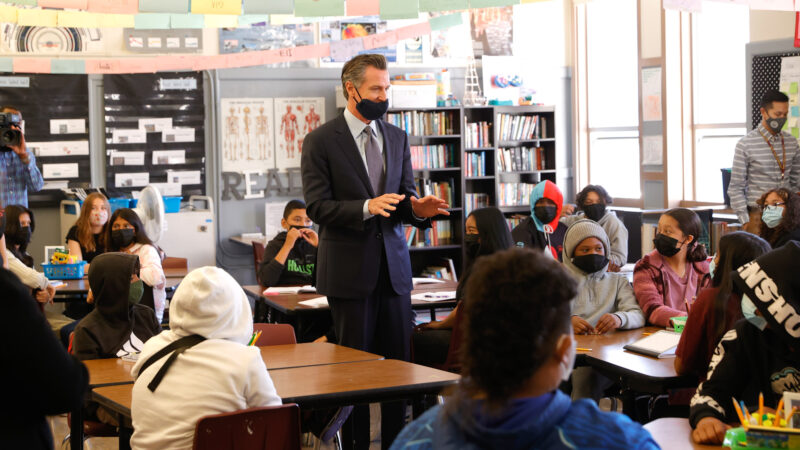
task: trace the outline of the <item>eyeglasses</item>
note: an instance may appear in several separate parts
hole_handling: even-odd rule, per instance
[[[762,211],[766,209],[767,207],[772,206],[772,207],[785,206],[786,203],[784,202],[775,202],[777,203],[761,205],[761,209]]]

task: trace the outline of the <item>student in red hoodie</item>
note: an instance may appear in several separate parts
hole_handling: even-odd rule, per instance
[[[524,220],[512,230],[512,237],[518,246],[522,243],[525,248],[537,248],[543,250],[554,258],[560,261],[562,256],[563,242],[567,227],[564,223],[559,222],[563,205],[563,195],[557,186],[548,179],[535,185],[530,197],[531,215]]]

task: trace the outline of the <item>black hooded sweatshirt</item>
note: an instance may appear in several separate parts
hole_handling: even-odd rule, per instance
[[[288,232],[284,231],[277,234],[266,246],[261,264],[259,268],[258,279],[262,286],[268,287],[282,285],[302,285],[313,284],[314,278],[314,271],[318,249],[302,238],[298,238],[290,252],[284,265],[275,260],[275,257],[283,246]]]
[[[95,309],[79,322],[76,328],[73,343],[73,354],[81,360],[120,357],[128,353],[141,351],[142,344],[162,330],[153,310],[146,306],[138,304],[131,305],[128,300],[131,283],[131,275],[135,273],[138,265],[138,256],[115,252],[102,254],[95,257],[89,271],[89,282],[94,298]]]

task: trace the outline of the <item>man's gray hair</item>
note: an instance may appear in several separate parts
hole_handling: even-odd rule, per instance
[[[341,77],[342,85],[345,99],[350,99],[346,87],[346,81],[352,82],[354,86],[359,87],[363,81],[365,72],[367,67],[373,67],[380,70],[387,70],[387,59],[381,54],[362,54],[354,57],[347,62],[343,67]]]

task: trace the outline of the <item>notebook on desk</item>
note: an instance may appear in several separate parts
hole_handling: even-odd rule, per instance
[[[267,288],[263,291],[263,295],[273,295],[288,294],[311,293],[316,293],[316,287],[309,285],[303,286],[294,286],[272,287]]]
[[[681,334],[673,332],[661,330],[648,336],[646,336],[630,344],[624,346],[624,349],[631,351],[658,358],[671,358],[675,357],[675,351],[680,339]]]

